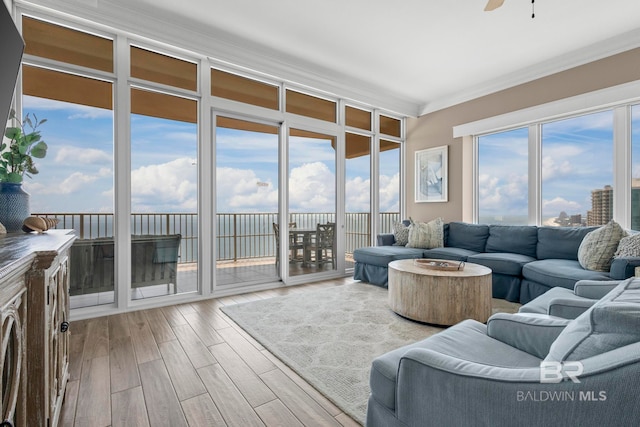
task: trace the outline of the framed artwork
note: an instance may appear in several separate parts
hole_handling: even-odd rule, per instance
[[[423,150],[416,151],[415,156],[415,202],[448,202],[448,146],[442,146]]]

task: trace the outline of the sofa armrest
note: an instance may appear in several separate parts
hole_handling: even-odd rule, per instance
[[[586,311],[598,301],[598,299],[583,298],[575,296],[572,298],[555,298],[550,301],[548,310],[548,314],[551,316],[560,317],[566,319],[575,319]]]
[[[561,319],[543,315],[514,314],[504,313],[497,313],[488,320],[487,327],[487,335],[490,337],[500,341],[518,349],[543,359],[547,356],[551,345],[570,321],[566,319]]]
[[[390,233],[383,233],[377,235],[377,246],[392,246],[395,242],[395,238],[394,234]]]
[[[618,280],[622,280],[626,279],[635,275],[635,268],[640,266],[640,257],[619,257],[613,259],[610,271],[610,275],[611,279]]]
[[[593,280],[581,280],[575,283],[574,294],[584,298],[596,299],[597,300],[603,297],[617,286],[620,282],[620,280],[603,281]]]

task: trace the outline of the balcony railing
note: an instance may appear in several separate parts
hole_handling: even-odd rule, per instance
[[[273,230],[273,223],[278,221],[278,215],[274,213],[222,213],[216,215],[217,239],[216,245],[217,261],[234,261],[245,259],[275,257],[276,248]],[[155,235],[181,234],[180,263],[196,262],[198,257],[198,214],[184,213],[136,213],[131,215],[131,228],[134,235],[150,234]],[[113,214],[103,213],[37,213],[33,215],[60,219],[57,228],[66,229],[74,229],[80,239],[92,239],[106,237],[113,237]],[[345,213],[346,254],[351,254],[353,250],[370,244],[370,233],[371,217],[369,213]],[[335,213],[291,213],[288,222],[295,222],[299,228],[314,228],[319,223],[335,222]],[[391,232],[393,222],[399,220],[399,214],[396,212],[380,213],[380,232]]]

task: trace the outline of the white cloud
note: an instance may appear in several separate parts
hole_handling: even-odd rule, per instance
[[[74,163],[87,164],[112,164],[113,160],[113,155],[102,150],[90,148],[83,148],[68,146],[63,146],[58,149],[55,159],[55,162],[68,164],[72,158]]]
[[[545,214],[549,214],[556,215],[563,211],[570,215],[574,213],[579,213],[582,209],[582,205],[578,202],[567,200],[561,197],[555,197],[554,199],[542,201],[542,209]]]
[[[323,162],[315,162],[313,163],[307,163],[292,169],[289,180],[289,204],[291,212],[335,212],[335,176]]]
[[[131,178],[132,204],[132,211],[137,212],[160,211],[164,210],[171,211],[182,210],[195,211],[197,204],[197,196],[196,169],[191,158],[180,158],[166,163],[144,166],[132,171]]]
[[[24,96],[23,101],[23,109],[26,114],[32,109],[51,111],[58,110],[63,110],[69,112],[68,119],[88,119],[111,118],[113,117],[113,111],[105,109],[60,101],[43,98],[28,96]]]
[[[370,209],[370,180],[359,177],[355,177],[355,178],[348,180],[345,185],[346,209],[347,212],[368,212]]]
[[[380,193],[379,194],[379,212],[399,212],[399,192],[400,184],[399,173],[397,173],[392,176],[380,175],[379,180]]]
[[[69,194],[73,193],[94,182],[98,179],[98,175],[89,175],[78,172],[75,172],[61,182],[58,188],[58,194]]]
[[[568,176],[575,172],[571,163],[567,160],[560,160],[559,163],[556,159],[559,157],[545,156],[542,161],[542,180],[545,181]]]
[[[503,179],[487,174],[481,174],[479,177],[479,203],[481,211],[499,211],[504,214],[526,212],[528,193],[527,194],[528,183],[527,176],[523,175],[511,174]]]

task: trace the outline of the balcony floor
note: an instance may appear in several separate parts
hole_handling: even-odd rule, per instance
[[[236,284],[275,282],[279,280],[275,266],[275,258],[263,258],[261,259],[247,259],[236,261],[219,261],[216,270],[216,280],[218,286],[232,286]],[[197,292],[197,263],[184,263],[178,265],[177,280],[178,286],[177,293]],[[110,304],[114,303],[114,291],[103,292],[71,296],[70,305],[72,309],[76,308]],[[173,294],[175,286],[159,285],[131,289],[133,300],[142,299]],[[331,265],[327,264],[316,267],[315,265],[305,266],[298,262],[289,264],[290,276],[295,276],[331,270]],[[353,261],[352,257],[346,257],[346,268],[353,268]]]

